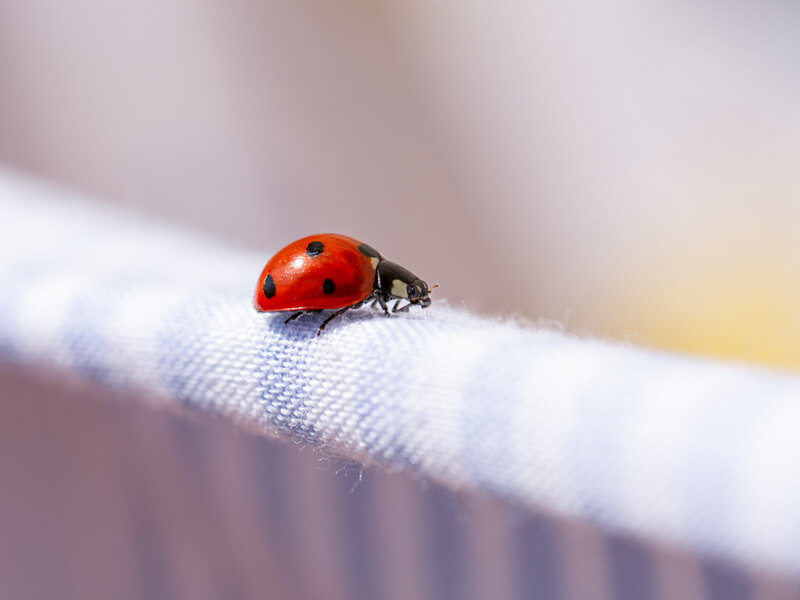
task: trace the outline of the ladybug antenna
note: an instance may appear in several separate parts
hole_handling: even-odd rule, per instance
[[[433,286],[429,288],[428,292],[430,293],[431,292],[436,288],[439,287],[439,284],[434,284]]]

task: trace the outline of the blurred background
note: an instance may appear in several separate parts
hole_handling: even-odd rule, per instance
[[[291,240],[317,232],[339,232],[362,239],[440,288],[435,298],[482,314],[561,322],[571,332],[647,346],[799,370],[800,352],[800,4],[792,2],[479,1],[143,0],[139,2],[0,0],[0,164],[77,190],[97,200],[263,252],[265,259]],[[649,573],[684,599],[688,581],[724,582],[718,598],[748,597],[727,592],[748,586],[739,572],[699,566],[681,556],[656,569],[642,543],[614,540],[575,523],[553,524],[483,499],[466,503],[400,474],[373,478],[353,491],[353,479],[320,472],[318,457],[245,435],[226,424],[177,419],[130,402],[109,402],[107,389],[0,364],[0,588],[7,597],[233,597],[355,598],[419,598],[428,577],[444,590],[470,588],[474,597],[512,597],[511,557],[533,558],[533,575],[518,588],[562,598],[541,584],[553,573],[551,537],[565,548],[564,598],[626,597],[596,590],[635,590]],[[371,569],[337,563],[350,555],[389,566],[356,594],[341,579]],[[284,526],[295,513],[302,532]],[[474,586],[467,564],[480,565]],[[339,553],[344,538],[354,551]],[[457,557],[475,551],[472,563]]]
[[[540,2],[348,1],[344,2],[179,0],[122,3],[82,0],[66,3],[1,0],[0,11],[0,163],[59,182],[100,199],[263,251],[266,258],[290,240],[315,232],[335,231],[361,238],[442,288],[440,298],[481,313],[561,320],[569,331],[657,347],[800,369],[800,10],[792,2]]]

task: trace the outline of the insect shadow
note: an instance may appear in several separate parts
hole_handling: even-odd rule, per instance
[[[348,310],[329,310],[297,311],[293,313],[290,311],[270,313],[272,317],[269,322],[269,330],[281,336],[307,338],[320,337],[340,327],[345,326],[349,323],[383,317],[382,313],[365,306],[363,307],[348,307]]]

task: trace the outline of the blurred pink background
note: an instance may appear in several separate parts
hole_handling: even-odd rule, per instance
[[[0,2],[0,162],[63,183],[101,199],[261,250],[265,257],[295,237],[332,230],[361,238],[435,284],[451,304],[488,314],[560,320],[571,331],[654,346],[800,369],[800,92],[798,4],[779,2],[511,2],[223,2],[213,0],[123,3],[78,0],[70,3]]]

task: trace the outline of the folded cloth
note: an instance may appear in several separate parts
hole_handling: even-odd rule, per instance
[[[217,413],[268,435],[296,439],[369,466],[407,471],[455,490],[486,493],[538,511],[670,545],[693,556],[710,556],[797,577],[800,571],[800,380],[797,376],[747,366],[667,354],[574,336],[520,322],[482,318],[451,308],[437,298],[429,309],[386,317],[368,308],[350,311],[315,335],[324,315],[306,315],[285,326],[285,313],[257,313],[252,306],[253,288],[267,255],[245,251],[92,205],[6,173],[0,175],[0,357],[11,362],[56,366],[114,386],[143,390],[168,402]]]

